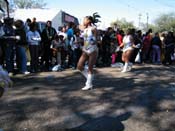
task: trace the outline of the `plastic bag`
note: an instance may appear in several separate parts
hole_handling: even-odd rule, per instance
[[[141,61],[141,54],[139,50],[135,59],[136,64],[137,63],[140,63]]]

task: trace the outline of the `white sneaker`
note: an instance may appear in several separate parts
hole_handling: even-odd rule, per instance
[[[121,72],[124,73],[128,71],[123,69]]]
[[[14,73],[10,72],[8,73],[9,77],[12,77],[14,75],[12,74]]]
[[[128,66],[127,69],[123,69],[121,72],[123,73],[131,71],[132,67],[130,66]]]
[[[83,90],[88,90],[92,89],[92,85],[90,86],[86,86],[81,89]]]
[[[30,72],[26,71],[22,73],[26,75],[30,74]]]
[[[62,66],[58,65],[55,65],[52,69],[52,71],[58,71],[58,69]]]

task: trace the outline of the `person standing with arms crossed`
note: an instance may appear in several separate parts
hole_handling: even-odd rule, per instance
[[[84,19],[83,24],[84,25],[80,26],[81,31],[83,29],[84,44],[83,47],[82,51],[83,51],[78,63],[78,65],[77,67],[85,77],[87,79],[85,85],[86,86],[81,89],[83,90],[87,90],[92,89],[93,85],[92,83],[93,79],[93,66],[96,62],[98,51],[98,49],[96,39],[96,30],[95,23],[101,22],[97,19],[101,17],[96,13],[94,13],[93,16],[86,16]],[[88,70],[84,69],[84,65],[87,60],[88,62]]]

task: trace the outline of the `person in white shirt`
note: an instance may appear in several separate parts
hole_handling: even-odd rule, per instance
[[[31,58],[30,66],[31,68],[31,72],[33,73],[38,71],[38,64],[39,50],[39,46],[41,39],[39,32],[37,30],[37,25],[34,23],[33,22],[30,26],[30,30],[27,34],[27,41],[29,45],[29,47]]]

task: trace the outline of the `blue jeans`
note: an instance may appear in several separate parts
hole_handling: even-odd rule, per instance
[[[39,54],[39,46],[37,45],[30,45],[29,47],[30,51],[31,59],[30,65],[32,73],[33,72],[37,72],[38,71],[38,67],[39,61],[38,62]]]
[[[81,55],[81,50],[79,49],[75,49],[73,52],[73,60],[72,61],[73,67],[77,68],[77,64]]]
[[[153,63],[160,62],[161,62],[161,58],[160,60],[161,55],[161,51],[159,46],[155,45],[153,45],[152,48],[153,49],[152,52],[152,61]],[[157,59],[156,60],[156,58],[157,58]]]
[[[17,52],[17,58],[20,70],[21,73],[25,73],[23,72],[27,71],[27,61],[26,52],[26,48],[22,46],[17,46],[16,50]]]
[[[6,64],[6,68],[8,72],[13,72],[14,68],[14,43],[9,43],[11,44],[7,44],[5,48],[5,56]]]

